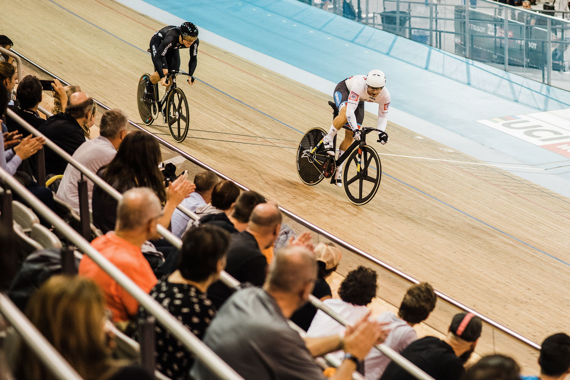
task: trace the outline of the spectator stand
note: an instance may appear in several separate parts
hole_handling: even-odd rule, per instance
[[[474,313],[484,321],[485,327],[483,331],[482,342],[478,346],[476,351],[485,353],[492,352],[511,352],[520,363],[525,363],[527,367],[536,366],[536,355],[540,345],[503,325],[481,314],[451,297],[441,292],[436,290],[439,302],[430,319],[430,327],[443,334],[447,332],[448,324],[452,316],[462,311]],[[420,281],[343,240],[335,236],[284,208],[279,207],[288,219],[287,223],[297,231],[308,229],[313,232],[313,236],[317,242],[332,242],[338,245],[343,252],[343,257],[352,256],[350,266],[355,268],[359,265],[370,265],[372,262],[377,270],[382,270],[383,275],[379,279],[380,285],[387,290],[381,299],[392,305],[397,305],[401,300],[401,296],[410,285],[419,283]],[[181,149],[158,136],[154,135],[164,149],[170,156],[174,156],[189,168],[190,164],[199,168],[212,171],[221,178],[232,181],[245,191],[250,189],[187,153]],[[37,70],[59,80],[64,84],[68,84],[66,81],[17,52],[21,59]],[[129,124],[136,129],[151,134],[151,133],[129,119]],[[107,110],[111,108],[97,101],[96,102],[101,108]],[[342,264],[340,270],[341,274],[350,270]]]
[[[0,178],[6,186],[10,188],[24,199],[43,217],[62,233],[85,254],[86,254],[134,298],[178,339],[217,376],[223,379],[242,379],[239,375],[217,356],[201,341],[190,332],[184,326],[156,301],[142,290],[129,278],[105,258],[96,250],[78,233],[72,229],[50,209],[38,200],[22,185],[5,171],[0,168]],[[142,363],[154,372],[154,363]],[[180,240],[170,234],[180,247]],[[120,199],[122,195],[118,194]]]
[[[56,350],[24,315],[10,300],[6,295],[0,293],[0,312],[3,316],[29,346],[43,363],[58,379],[78,380],[83,379]]]
[[[192,352],[216,374],[222,379],[241,379],[230,367],[222,361],[203,343],[191,333],[177,320],[173,316],[98,252],[84,238],[71,228],[51,210],[37,199],[4,170],[0,169],[0,178],[9,187],[35,208],[37,212],[63,233],[82,251],[86,254],[113,278],[146,309],[157,319]],[[154,371],[154,323],[153,318],[143,323],[142,330],[143,334],[140,352],[143,365]],[[381,345],[375,347],[391,358],[420,380],[434,380],[424,373],[408,361],[392,350]],[[312,297],[311,302],[318,308],[322,310],[340,323],[346,326],[346,321],[328,308],[317,298]],[[239,288],[240,283],[224,271],[220,279],[227,285],[233,288]],[[174,236],[171,242],[180,248],[182,242]],[[118,199],[123,198],[120,194]]]
[[[217,367],[216,361],[220,362],[221,360],[169,313],[91,246],[87,240],[72,229],[52,211],[39,201],[12,177],[4,171],[0,169],[0,178],[30,204],[34,206],[40,214],[82,251],[86,254],[113,278],[180,340],[184,343],[186,347],[205,363],[210,363],[221,372],[212,371],[216,374],[230,376],[222,378],[232,378],[235,373],[224,362],[224,367]],[[50,141],[46,138],[46,144],[95,183],[119,201],[123,198],[121,194]],[[148,351],[154,349],[154,320],[147,320],[142,325],[141,361],[150,369],[154,369],[154,353]],[[418,379],[428,380],[432,379],[408,361],[387,347],[381,345],[376,348],[406,369]],[[331,310],[315,297],[311,296],[310,300],[313,305],[329,315],[340,323],[346,326],[346,321]],[[158,232],[177,248],[181,248],[183,242],[166,229],[159,225]],[[228,287],[239,289],[240,283],[223,270],[221,274],[221,279]],[[9,110],[10,115],[21,125],[35,135],[44,137],[42,134],[16,115],[13,111]],[[196,220],[197,216],[188,210],[182,208],[192,219]],[[206,354],[196,352],[200,348],[206,348]]]

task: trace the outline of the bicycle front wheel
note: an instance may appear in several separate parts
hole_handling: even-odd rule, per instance
[[[343,185],[348,199],[354,204],[360,206],[366,204],[371,201],[377,192],[380,185],[382,173],[381,161],[375,149],[365,144],[362,148],[354,149],[346,161],[343,177]]]
[[[146,125],[150,125],[153,123],[154,119],[151,109],[151,106],[144,102],[144,95],[146,86],[149,81],[150,83],[150,76],[148,73],[142,75],[139,81],[137,91],[137,102],[139,114],[142,122]]]
[[[186,97],[183,91],[179,88],[175,88],[170,93],[166,101],[166,121],[170,131],[171,136],[173,137],[175,141],[180,142],[184,141],[188,133],[190,120],[189,109]]]

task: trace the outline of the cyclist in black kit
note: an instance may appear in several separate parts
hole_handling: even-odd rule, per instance
[[[167,26],[155,33],[150,42],[150,50],[155,71],[151,76],[145,91],[145,102],[151,104],[153,101],[153,93],[154,89],[153,85],[161,81],[163,86],[168,86],[167,80],[166,76],[172,71],[180,69],[180,56],[179,49],[186,48],[190,48],[190,57],[188,69],[189,76],[188,84],[193,85],[194,79],[193,74],[197,65],[197,57],[199,41],[198,36],[198,29],[193,23],[185,22],[180,27],[174,26]]]

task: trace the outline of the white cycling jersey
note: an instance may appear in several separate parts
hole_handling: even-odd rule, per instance
[[[348,123],[352,129],[358,129],[358,127],[355,115],[355,111],[360,101],[376,103],[379,105],[378,112],[378,119],[377,128],[383,131],[385,131],[388,121],[387,116],[391,99],[390,94],[385,86],[378,95],[374,98],[368,94],[366,82],[367,76],[363,75],[356,75],[344,80],[349,92],[346,114]]]

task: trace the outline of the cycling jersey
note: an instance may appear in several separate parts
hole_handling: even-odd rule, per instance
[[[379,104],[378,113],[378,119],[377,128],[385,132],[388,120],[387,117],[391,98],[388,90],[384,87],[376,97],[372,97],[368,94],[366,82],[367,77],[364,75],[356,75],[350,77],[344,81],[349,92],[347,100],[341,104],[340,108],[345,105],[347,105],[346,115],[348,123],[352,129],[358,129],[358,124],[355,112],[361,102],[371,102]]]
[[[179,49],[187,48],[178,41],[181,34],[179,26],[166,26],[154,34],[150,42],[150,49],[154,66],[160,77],[164,78],[163,68],[169,71],[178,70],[180,66],[180,62]],[[192,77],[197,65],[197,57],[199,42],[197,38],[190,47],[190,57],[188,69],[188,74]]]

